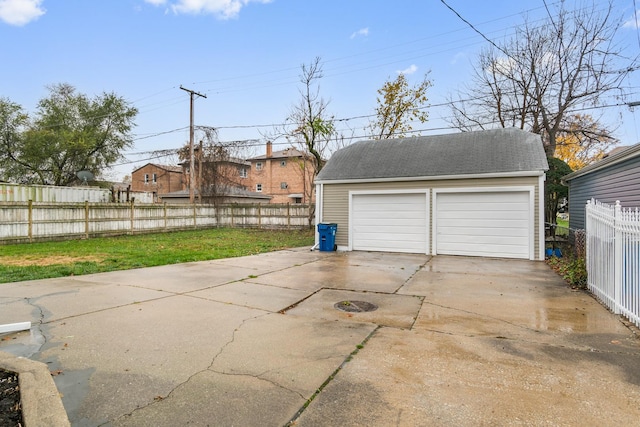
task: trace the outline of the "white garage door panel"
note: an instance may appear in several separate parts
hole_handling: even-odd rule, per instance
[[[426,240],[427,214],[426,205],[426,194],[411,193],[409,194],[356,194],[352,196],[352,227],[353,249],[358,250],[384,251],[414,253],[427,253]]]
[[[530,228],[530,217],[531,213],[529,193],[525,191],[513,192],[437,193],[436,221],[437,225],[436,237],[437,253],[442,254],[518,258],[529,258],[531,233]]]

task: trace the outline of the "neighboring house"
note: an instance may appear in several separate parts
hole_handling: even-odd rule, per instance
[[[185,189],[182,168],[178,166],[161,165],[149,163],[131,172],[131,190],[135,192],[152,192],[156,197],[165,194]]]
[[[611,153],[602,159],[577,171],[563,177],[563,181],[569,186],[569,227],[573,229],[585,229],[585,204],[592,198],[604,203],[613,204],[619,200],[622,207],[640,207],[640,144],[635,145],[621,150],[617,148]]]
[[[252,158],[248,160],[251,164],[250,183],[253,191],[272,196],[271,203],[309,203],[315,201],[315,197],[312,184],[314,174],[313,163],[301,152],[293,148],[289,148],[285,150],[272,152],[272,142],[267,142],[265,155]]]
[[[243,204],[266,203],[270,203],[271,197],[262,193],[258,193],[235,187],[230,187],[220,191],[216,197],[219,197],[223,203],[236,203]],[[189,196],[189,190],[182,190],[177,192],[161,195],[161,201],[171,204],[176,203],[190,203]],[[201,203],[210,204],[215,202],[214,197],[204,195]],[[196,201],[198,200],[198,192],[196,189],[195,193]]]
[[[226,157],[222,159],[213,161],[195,162],[194,174],[195,180],[195,185],[194,189],[202,190],[203,196],[208,195],[215,196],[218,190],[222,194],[229,192],[232,188],[236,188],[244,190],[251,186],[249,178],[251,167],[251,163],[242,159],[231,157]],[[181,165],[183,170],[185,182],[185,188],[189,190],[190,174],[190,162],[183,162]],[[216,187],[217,191],[211,190]]]
[[[544,180],[548,165],[540,136],[512,128],[432,136],[359,142],[338,151],[334,154],[316,178],[317,198],[316,223],[337,223],[336,243],[341,250],[358,250],[516,258],[544,260]]]

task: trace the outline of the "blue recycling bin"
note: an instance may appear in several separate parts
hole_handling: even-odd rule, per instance
[[[319,223],[317,227],[319,235],[319,251],[336,251],[335,237],[337,230],[337,224],[333,223]]]

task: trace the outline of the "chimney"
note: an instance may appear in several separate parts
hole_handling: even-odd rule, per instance
[[[271,141],[267,141],[266,146],[266,156],[267,158],[271,158],[272,156],[272,143]]]

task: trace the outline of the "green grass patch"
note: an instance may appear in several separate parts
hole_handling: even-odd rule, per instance
[[[296,231],[274,230],[234,229],[214,229],[89,239],[0,246],[0,283],[87,274],[188,262],[209,260],[250,255],[295,247],[310,246],[314,243],[314,230]]]

